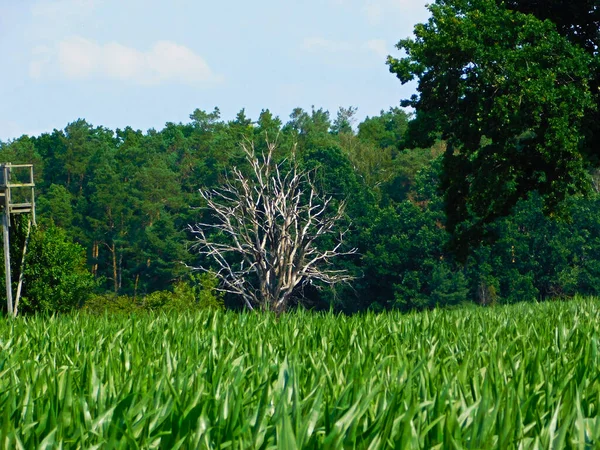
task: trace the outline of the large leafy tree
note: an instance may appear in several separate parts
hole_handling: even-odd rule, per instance
[[[533,15],[543,20],[547,19],[553,22],[560,33],[593,54],[597,53],[600,42],[600,6],[597,0],[580,0],[576,1],[562,0],[506,0],[506,6],[510,9]]]
[[[597,47],[590,47],[569,35],[567,23],[560,25],[535,17],[525,8],[520,12],[494,0],[438,0],[429,7],[432,15],[428,22],[415,27],[415,38],[400,41],[397,47],[407,54],[402,59],[388,58],[389,69],[404,83],[418,78],[418,94],[403,103],[416,109],[417,119],[414,124],[429,141],[440,138],[446,142],[441,183],[445,196],[448,225],[463,250],[473,241],[479,242],[486,223],[509,213],[514,205],[530,191],[538,191],[542,196],[547,210],[554,211],[564,198],[587,188],[586,156],[593,153],[589,117],[597,106],[593,88],[598,62]]]
[[[590,82],[590,89],[596,105],[600,105],[600,60],[597,56],[600,45],[600,2],[596,0],[580,0],[576,1],[562,0],[510,0],[506,2],[508,8],[525,13],[532,14],[536,17],[543,20],[549,20],[555,24],[559,33],[569,39],[569,41],[583,48],[586,52],[594,57],[592,65],[592,78]],[[589,112],[586,116],[583,130],[586,140],[586,144],[583,149],[586,154],[591,157],[594,163],[598,164],[600,140],[600,108],[596,107],[594,111]]]

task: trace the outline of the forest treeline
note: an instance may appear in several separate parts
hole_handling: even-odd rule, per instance
[[[87,253],[87,265],[98,286],[98,292],[137,297],[197,282],[187,266],[209,265],[190,248],[193,239],[187,225],[211,220],[210,213],[204,209],[198,189],[218,188],[232,167],[245,165],[239,142],[254,142],[260,148],[266,140],[278,141],[282,160],[295,142],[297,159],[304,168],[315,169],[317,188],[337,201],[348,200],[344,218],[339,229],[350,227],[345,237],[347,247],[358,249],[357,253],[337,260],[336,264],[356,277],[352,285],[332,287],[306,286],[295,298],[311,308],[333,308],[350,313],[367,309],[412,309],[472,302],[480,304],[501,303],[600,293],[600,197],[595,188],[586,196],[571,198],[560,221],[545,215],[541,198],[535,192],[519,202],[510,215],[487,223],[485,237],[469,249],[467,257],[457,259],[450,243],[453,236],[447,231],[443,199],[438,189],[446,143],[440,140],[425,148],[412,148],[406,134],[412,117],[397,107],[355,124],[355,108],[341,108],[333,118],[326,110],[314,108],[310,111],[295,109],[285,123],[265,109],[255,121],[242,110],[233,121],[223,121],[218,110],[192,112],[189,123],[167,123],[163,129],[144,132],[130,128],[112,130],[77,119],[62,130],[0,144],[0,161],[35,163],[38,215],[42,227],[56,226],[64,231],[62,237],[80,244]],[[238,299],[226,298],[230,306],[237,306]]]

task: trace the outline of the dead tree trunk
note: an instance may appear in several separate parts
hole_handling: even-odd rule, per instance
[[[295,160],[293,150],[291,160],[276,165],[273,160],[276,147],[274,143],[267,142],[267,151],[257,155],[253,144],[241,144],[251,168],[249,176],[235,167],[221,189],[199,192],[213,214],[216,223],[200,223],[189,227],[197,239],[195,246],[199,253],[210,257],[218,269],[198,268],[213,273],[221,282],[220,290],[241,296],[249,309],[259,308],[279,313],[286,310],[293,295],[297,288],[308,283],[317,282],[332,284],[351,281],[352,277],[344,271],[330,269],[331,260],[340,256],[355,253],[355,249],[347,251],[342,250],[345,231],[338,233],[334,225],[344,216],[345,201],[333,208],[331,197],[320,197],[313,183],[313,172],[300,170]],[[334,233],[338,235],[337,243],[330,250],[321,250],[317,244],[325,237]],[[218,242],[208,230],[217,231],[228,238],[228,242]],[[284,171],[284,165],[291,167]]]

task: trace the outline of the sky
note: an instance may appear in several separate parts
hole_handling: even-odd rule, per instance
[[[24,134],[35,135],[62,128],[81,117],[94,125],[114,129],[128,126],[145,131],[151,128],[161,129],[166,122],[189,122],[189,115],[197,108],[209,111],[218,106],[224,120],[231,120],[244,107],[248,116],[255,120],[262,109],[268,109],[286,122],[295,107],[328,109],[333,117],[340,106],[358,108],[357,119],[376,115],[414,93],[415,85],[403,86],[385,65],[387,55],[402,56],[394,46],[401,39],[411,36],[414,25],[427,19],[426,0],[257,0],[252,2],[237,0],[0,0],[0,141],[8,141]]]

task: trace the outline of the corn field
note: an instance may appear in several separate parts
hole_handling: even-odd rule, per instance
[[[527,304],[483,309],[469,308],[404,315],[392,313],[345,316],[299,313],[280,316],[210,311],[186,315],[93,316],[85,315],[42,318],[0,319],[0,448],[141,448],[322,449],[445,448],[507,449],[592,448],[600,447],[600,303],[593,299],[581,299],[568,303]]]

